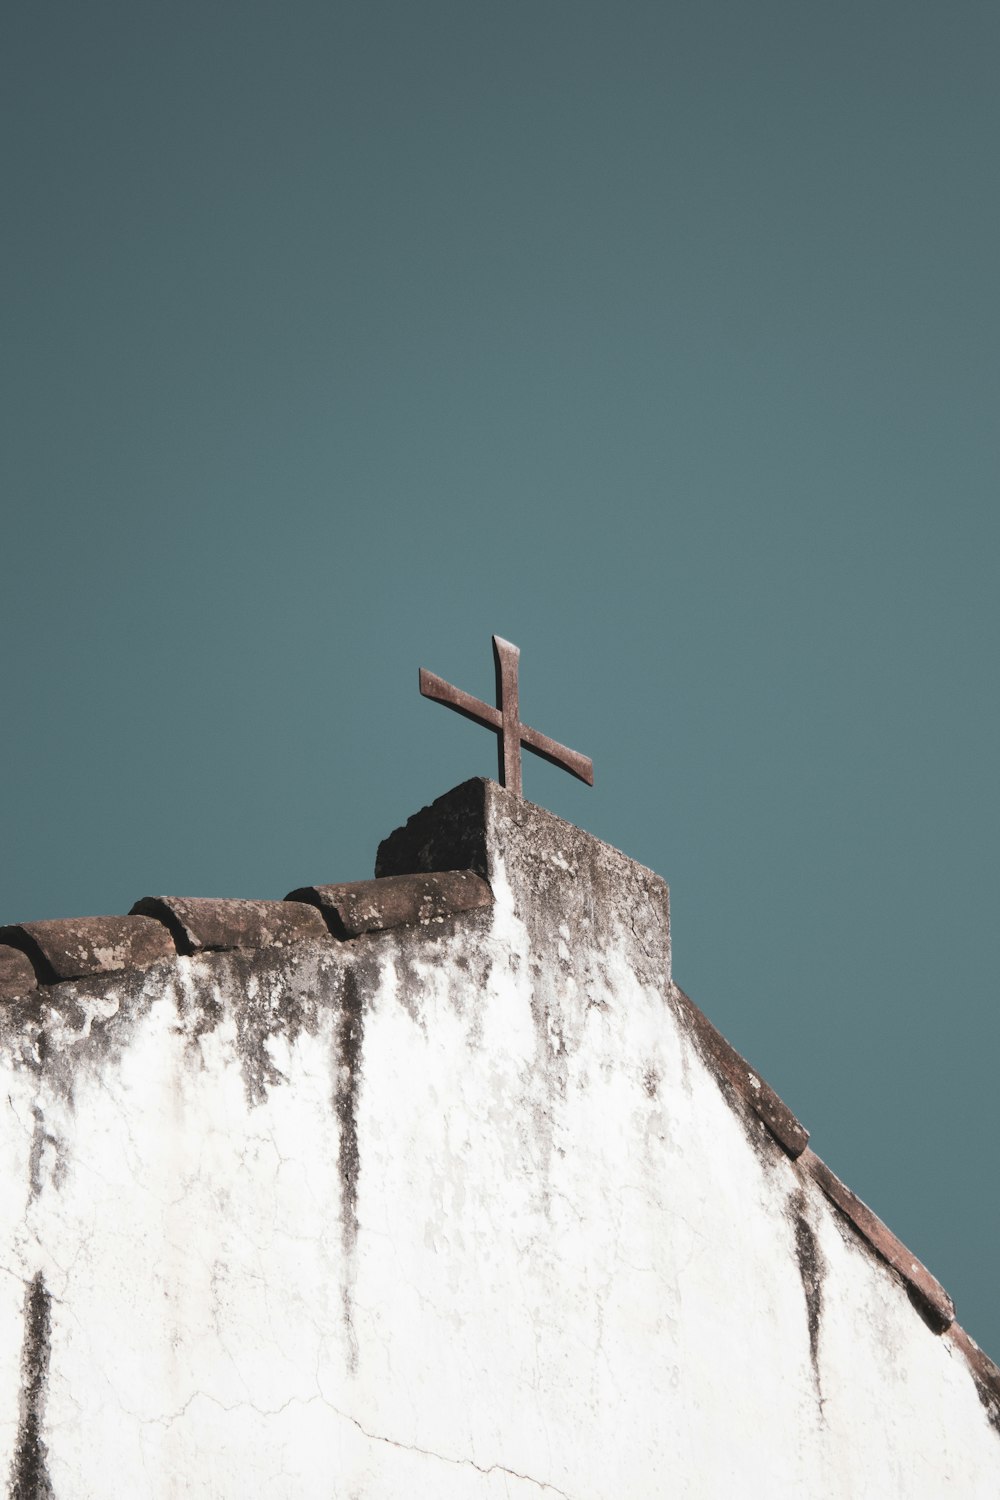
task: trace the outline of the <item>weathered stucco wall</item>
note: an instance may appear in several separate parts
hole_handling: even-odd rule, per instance
[[[990,1497],[1000,1495],[1000,1436],[989,1366],[961,1334],[934,1332],[951,1316],[918,1266],[906,1282],[831,1202],[801,1129],[670,984],[666,886],[619,853],[488,783],[469,782],[381,846],[379,874],[465,868],[487,879],[494,902],[454,913],[425,902],[415,920],[350,936],[321,891],[309,895],[340,937],[314,921],[274,945],[163,956],[145,967],[57,982],[1,1007],[4,1103],[0,1168],[0,1428],[10,1496],[345,1500],[783,1496]]]

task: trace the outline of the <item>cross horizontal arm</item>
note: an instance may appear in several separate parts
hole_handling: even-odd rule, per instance
[[[502,716],[499,710],[461,690],[422,667],[419,671],[419,691],[424,696],[442,703],[473,721],[498,732],[502,732]],[[521,723],[519,727],[519,738],[524,747],[549,762],[566,770],[589,785],[593,785],[593,764],[591,759],[562,745],[545,735]]]
[[[498,709],[455,687],[426,669],[419,668],[419,691],[424,696],[440,702],[473,721],[497,731],[502,731],[502,716]]]
[[[528,726],[522,725],[520,731],[520,739],[525,748],[553,764],[569,772],[592,787],[594,783],[593,763],[591,759],[562,745]]]

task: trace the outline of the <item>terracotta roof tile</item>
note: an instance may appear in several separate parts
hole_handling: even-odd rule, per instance
[[[0,949],[0,1002],[21,998],[37,988],[38,981],[29,957],[21,950],[4,944]]]
[[[180,953],[189,954],[204,950],[260,949],[286,946],[306,938],[329,940],[329,930],[319,910],[307,905],[271,900],[164,897],[144,897],[131,908],[132,914],[157,920],[169,930]]]
[[[50,983],[96,974],[149,966],[161,959],[176,957],[175,945],[162,924],[140,916],[101,916],[20,923],[0,929],[0,942],[18,948],[28,956],[42,982]]]
[[[301,888],[291,892],[285,900],[312,904],[322,911],[335,935],[342,938],[351,938],[366,933],[407,925],[426,924],[462,912],[492,905],[492,893],[486,881],[467,869],[430,874],[390,876],[368,881]]]

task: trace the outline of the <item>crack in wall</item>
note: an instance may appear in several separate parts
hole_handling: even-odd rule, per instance
[[[483,1465],[470,1458],[452,1456],[370,1431],[359,1419],[334,1405],[321,1393],[306,1398],[293,1396],[275,1408],[260,1407],[251,1401],[227,1404],[206,1392],[195,1391],[177,1411],[166,1417],[142,1418],[124,1408],[125,1414],[145,1425],[155,1424],[168,1427],[181,1420],[197,1399],[206,1400],[226,1414],[248,1408],[263,1418],[278,1416],[294,1405],[309,1406],[319,1401],[336,1417],[350,1424],[369,1441],[384,1444],[398,1450],[454,1466],[471,1468],[484,1477],[499,1474],[530,1484],[563,1500],[573,1500],[569,1494],[552,1483],[513,1469],[499,1462]],[[23,1500],[35,1500],[35,1492],[27,1492]],[[11,1495],[11,1500],[22,1500],[21,1495]]]
[[[43,1272],[39,1271],[28,1285],[25,1298],[25,1331],[22,1349],[22,1380],[18,1429],[8,1493],[10,1500],[53,1500],[53,1491],[48,1472],[48,1450],[42,1435],[51,1347],[51,1325],[50,1298]]]
[[[535,1486],[543,1491],[547,1490],[565,1500],[571,1500],[569,1494],[551,1483],[512,1469],[498,1462],[488,1465],[481,1465],[471,1458],[456,1458],[370,1432],[356,1418],[336,1408],[330,1407],[336,1414],[353,1425],[369,1440],[383,1443],[403,1451],[412,1453],[456,1466],[471,1467],[485,1477],[498,1473]]]

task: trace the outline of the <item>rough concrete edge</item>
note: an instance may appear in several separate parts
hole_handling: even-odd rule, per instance
[[[379,842],[376,854],[375,879],[383,879],[406,874],[427,873],[461,867],[470,869],[484,879],[489,878],[486,832],[486,801],[488,778],[474,777],[450,789],[411,815]]]
[[[703,1058],[765,1124],[791,1158],[796,1160],[875,1252],[904,1280],[929,1324],[939,1334],[954,1324],[955,1310],[951,1297],[936,1279],[863,1201],[856,1196],[808,1146],[809,1134],[776,1094],[677,985],[670,987]]]
[[[953,1322],[945,1332],[944,1336],[959,1352],[965,1361],[976,1388],[977,1394],[991,1424],[1000,1436],[1000,1369],[957,1322]]]
[[[898,1274],[907,1286],[915,1305],[934,1332],[941,1334],[954,1324],[955,1308],[950,1295],[923,1265],[863,1201],[854,1194],[811,1149],[807,1148],[799,1158],[799,1169],[806,1172],[876,1254]]]
[[[666,886],[665,878],[615,846],[542,806],[517,796],[490,777],[474,777],[445,792],[410,816],[378,843],[375,870],[377,880],[404,874],[440,872],[456,868],[450,837],[461,816],[476,815],[482,820],[482,829],[460,841],[469,853],[464,866],[488,880],[489,874],[485,829],[491,803],[509,813],[522,811],[556,825],[569,827],[592,843]],[[434,852],[443,845],[445,850],[443,856]]]
[[[956,1328],[955,1343],[968,1358],[979,1392],[987,1391],[1000,1431],[1000,1370],[955,1323],[955,1307],[949,1294],[925,1267],[862,1200],[855,1195],[808,1146],[809,1134],[777,1095],[678,986],[672,983],[669,990],[705,1063],[760,1118],[801,1171],[809,1176],[873,1252],[902,1279],[918,1312],[937,1335]]]
[[[484,805],[494,804],[508,813],[517,812],[523,809],[531,816],[538,816],[548,823],[568,827],[591,843],[614,857],[615,861],[624,861],[643,876],[650,877],[656,884],[668,888],[665,877],[608,841],[555,814],[551,810],[522,797],[517,797],[498,782],[489,778],[483,778]]]
[[[780,1097],[732,1046],[683,990],[672,981],[669,990],[703,1059],[713,1072],[725,1081],[763,1122],[791,1159],[799,1158],[808,1147],[809,1133]]]

